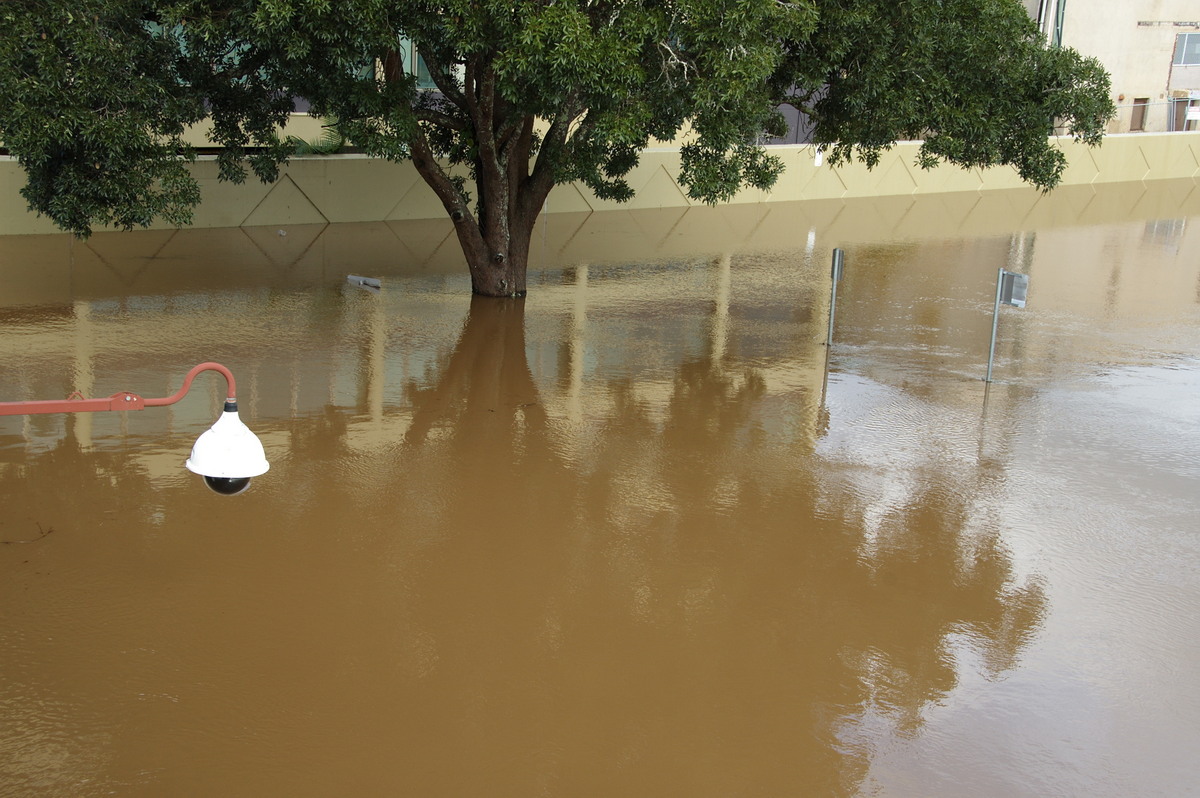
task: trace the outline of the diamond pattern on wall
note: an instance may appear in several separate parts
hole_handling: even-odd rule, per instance
[[[695,204],[677,182],[674,176],[669,173],[664,165],[659,165],[652,172],[649,178],[637,191],[637,196],[630,202],[641,208],[664,207],[685,207]]]
[[[273,226],[245,226],[241,229],[265,259],[274,266],[286,268],[295,265],[306,256],[327,225],[322,223],[316,224]]]
[[[1136,178],[1143,180],[1147,179],[1152,170],[1151,162],[1146,153],[1144,147],[1140,146],[1136,148],[1136,155],[1132,156],[1140,159],[1139,167],[1144,166],[1144,171]]]
[[[328,224],[328,220],[286,173],[274,185],[269,193],[242,222],[242,226],[271,225],[278,225],[280,219],[287,219],[289,224]]]
[[[830,167],[826,164],[815,168],[810,178],[804,182],[800,190],[800,199],[815,199],[842,198],[847,192],[847,185],[836,169]]]

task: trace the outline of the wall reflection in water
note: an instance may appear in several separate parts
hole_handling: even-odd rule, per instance
[[[1022,492],[1047,450],[1022,432],[1053,438],[1071,427],[1045,409],[1112,367],[1150,367],[1197,349],[1197,224],[1149,225],[1134,212],[1144,193],[1118,208],[1133,220],[1082,229],[1057,205],[1033,231],[1015,222],[984,237],[930,239],[902,225],[931,213],[918,202],[898,215],[848,203],[830,214],[855,216],[833,350],[824,348],[829,250],[845,241],[795,236],[796,225],[738,210],[723,222],[761,245],[715,255],[692,252],[670,232],[653,263],[609,258],[595,223],[575,220],[545,237],[572,267],[538,272],[527,300],[471,300],[464,276],[440,262],[437,226],[161,233],[71,241],[0,239],[5,271],[21,257],[55,275],[46,286],[17,264],[0,318],[0,396],[18,398],[170,392],[193,363],[217,358],[238,375],[243,418],[263,437],[273,469],[236,500],[209,495],[180,464],[219,406],[218,381],[174,408],[111,416],[0,419],[0,707],[0,781],[21,793],[372,794],[405,791],[430,795],[843,794],[925,784],[937,795],[954,789],[888,753],[912,745],[942,774],[968,774],[990,788],[1055,784],[1056,771],[1013,759],[982,774],[928,729],[929,717],[973,685],[1021,678],[1055,623],[1053,595],[1071,580],[1031,552]],[[996,383],[985,393],[981,377],[997,267],[1033,274],[1030,308],[1005,314]],[[345,283],[345,273],[382,274],[378,294]],[[1187,510],[1190,461],[1179,467],[1178,501]],[[1197,607],[1195,581],[1176,586]]]

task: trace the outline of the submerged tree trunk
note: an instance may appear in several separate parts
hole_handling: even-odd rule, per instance
[[[530,148],[527,136],[526,141],[508,146],[503,153],[492,153],[490,161],[477,164],[475,208],[453,185],[443,169],[429,153],[414,155],[413,162],[422,176],[438,195],[453,223],[470,273],[473,294],[492,297],[517,297],[526,295],[526,277],[533,229],[552,185],[548,168],[529,170]],[[415,150],[428,146],[422,141]]]
[[[444,171],[429,157],[414,157],[413,161],[422,176],[438,195],[452,221],[470,273],[473,293],[493,297],[518,297],[526,294],[526,276],[533,230],[551,184],[541,185],[527,173],[505,169],[494,175],[477,179],[477,213],[473,211],[468,200],[449,184]]]
[[[510,218],[489,235],[487,226],[470,217],[455,221],[455,228],[466,259],[474,294],[492,297],[520,297],[526,294],[526,278],[532,232],[537,216],[536,212],[526,217],[519,215]],[[486,198],[482,215],[505,211],[498,209],[489,210]]]
[[[426,183],[434,190],[454,224],[470,275],[474,294],[492,297],[519,297],[525,295],[530,243],[536,221],[555,180],[555,172],[568,146],[569,131],[582,110],[571,109],[552,120],[540,140],[534,137],[534,117],[513,109],[497,92],[494,66],[485,55],[468,60],[462,82],[451,78],[445,67],[429,55],[426,62],[447,103],[456,107],[462,115],[454,118],[436,109],[418,109],[418,119],[429,126],[418,125],[410,142],[412,162]],[[428,131],[448,124],[473,143],[474,198],[467,197],[440,159]]]

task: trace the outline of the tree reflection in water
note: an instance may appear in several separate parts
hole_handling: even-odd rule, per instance
[[[829,500],[836,467],[771,429],[755,414],[765,395],[755,369],[730,372],[711,354],[681,362],[660,415],[619,378],[608,385],[610,411],[582,449],[545,410],[526,360],[523,301],[475,300],[457,344],[429,385],[411,384],[412,423],[379,484],[378,501],[404,511],[396,532],[425,540],[423,564],[409,573],[424,610],[414,619],[439,651],[431,705],[452,721],[472,752],[496,752],[498,740],[512,740],[543,783],[600,794],[665,789],[700,795],[850,792],[862,780],[878,733],[863,726],[884,721],[902,734],[918,730],[922,709],[954,688],[959,647],[971,646],[994,674],[1013,664],[1044,613],[1044,594],[1036,583],[1018,585],[997,531],[965,532],[986,480],[953,465],[921,475],[923,487],[892,524],[887,545],[864,552],[864,506],[853,494]]]
[[[1037,583],[1019,584],[997,528],[979,525],[975,509],[993,488],[988,472],[950,461],[923,468],[909,501],[881,524],[849,467],[819,451],[819,412],[778,413],[760,368],[732,367],[719,346],[683,358],[652,399],[627,376],[603,378],[604,409],[575,424],[550,411],[528,364],[524,300],[474,300],[454,347],[427,373],[408,378],[404,404],[383,414],[406,420],[402,435],[364,445],[344,409],[256,426],[267,439],[287,442],[268,479],[237,499],[216,499],[189,482],[149,478],[133,445],[113,453],[62,446],[0,471],[0,491],[12,518],[54,505],[48,492],[69,483],[74,505],[53,510],[121,533],[121,548],[76,535],[37,556],[64,559],[73,547],[112,570],[59,586],[70,595],[96,594],[70,614],[35,604],[17,586],[45,589],[31,563],[1,596],[47,636],[71,641],[73,660],[53,643],[22,643],[5,651],[19,674],[0,694],[19,736],[0,738],[0,750],[21,753],[62,732],[38,708],[54,705],[61,726],[89,730],[49,779],[44,759],[24,758],[6,774],[12,784],[104,782],[169,788],[198,761],[241,761],[203,783],[220,793],[224,778],[275,789],[302,773],[305,785],[433,790],[436,794],[687,795],[848,794],[864,780],[875,747],[890,733],[915,733],[924,709],[955,687],[962,651],[973,650],[994,674],[1013,664],[1043,615],[1045,600]],[[264,741],[273,770],[233,756],[246,736]],[[183,748],[165,742],[183,726],[205,730]],[[27,492],[29,467],[41,471],[42,491]],[[170,696],[172,701],[122,700],[119,695]]]

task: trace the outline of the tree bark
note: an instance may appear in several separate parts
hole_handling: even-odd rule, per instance
[[[536,170],[531,174],[529,169],[533,119],[520,120],[520,131],[511,131],[502,143],[493,139],[482,150],[477,166],[476,195],[478,202],[478,217],[474,214],[465,199],[450,185],[445,174],[434,161],[425,144],[414,147],[414,162],[419,172],[440,197],[452,221],[470,273],[473,294],[491,297],[520,297],[526,294],[531,239],[535,224],[553,183],[548,169]]]
[[[459,235],[471,277],[473,294],[491,297],[524,297],[527,290],[527,269],[534,217],[529,220],[518,214],[509,217],[504,225],[497,225],[499,229],[482,235],[486,248],[482,251],[468,250],[469,243],[475,239],[474,231],[461,231]],[[507,208],[494,207],[500,202],[485,197],[485,213],[497,213],[507,215]]]
[[[520,297],[526,294],[530,245],[534,226],[554,182],[554,163],[561,157],[574,114],[564,114],[554,121],[543,142],[532,170],[534,117],[515,114],[496,90],[496,76],[490,58],[480,56],[467,61],[462,84],[450,79],[443,65],[428,57],[426,61],[442,94],[463,114],[460,131],[469,130],[475,143],[475,210],[438,160],[426,130],[419,124],[410,143],[412,160],[419,174],[438,196],[453,223],[470,274],[473,294],[491,297]],[[431,112],[422,118],[422,125],[448,125],[446,115]],[[391,62],[385,62],[385,73]]]

